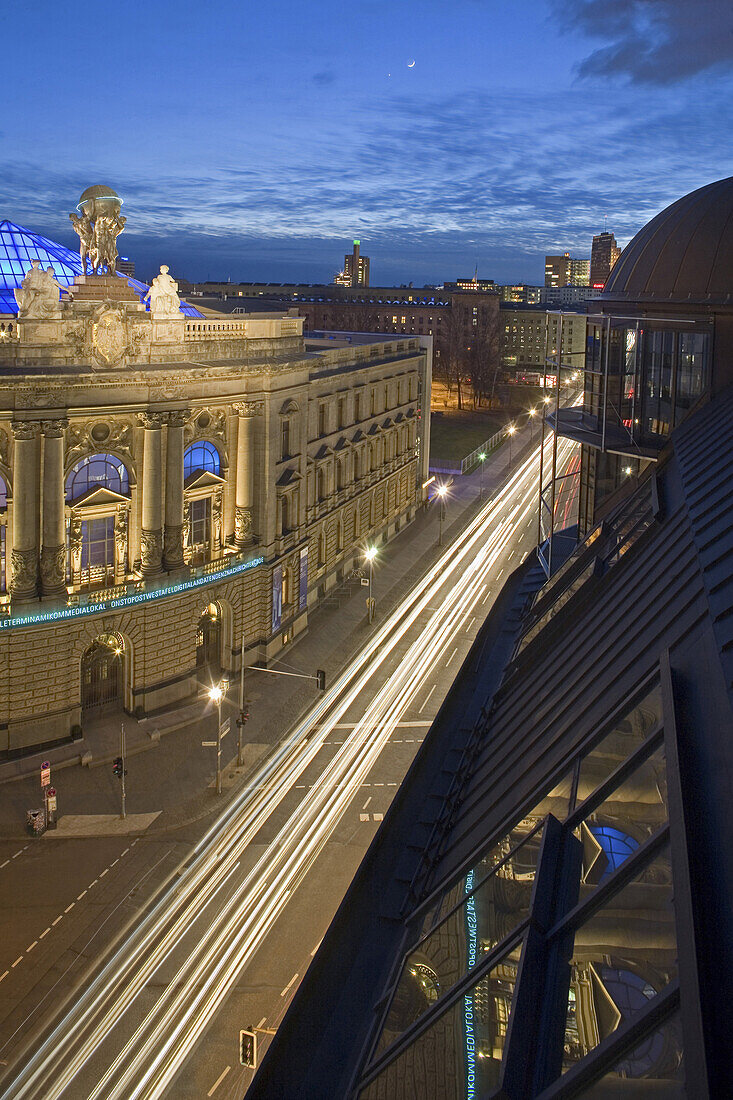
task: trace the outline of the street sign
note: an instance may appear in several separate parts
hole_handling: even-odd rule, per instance
[[[255,1069],[257,1062],[257,1037],[255,1028],[245,1030],[240,1030],[240,1065]]]
[[[217,747],[217,742],[215,741],[202,741],[201,743],[202,747]]]
[[[50,784],[50,762],[42,762],[41,767],[41,784],[42,788],[48,787]]]
[[[230,731],[231,726],[231,722],[230,718],[226,718],[221,724],[220,729],[220,739],[223,739]]]
[[[47,809],[49,813],[55,812],[57,808],[57,797],[55,788],[49,788],[46,794],[47,804]]]

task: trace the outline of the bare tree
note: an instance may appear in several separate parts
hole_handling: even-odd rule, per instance
[[[493,400],[497,377],[501,366],[501,322],[497,304],[493,302],[480,307],[473,330],[468,361],[468,367],[472,385],[474,407],[481,404],[482,399]]]
[[[446,385],[450,394],[455,387],[458,409],[463,409],[463,397],[464,383],[468,361],[468,350],[466,340],[466,321],[465,310],[458,301],[457,296],[453,296],[450,310],[445,315],[443,328],[439,339],[440,347],[440,360],[439,377]]]

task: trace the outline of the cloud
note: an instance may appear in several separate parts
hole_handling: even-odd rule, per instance
[[[326,70],[315,73],[311,78],[313,83],[319,86],[328,86],[334,83],[336,79],[336,76],[334,72],[329,70]]]
[[[704,73],[727,69],[733,60],[733,8],[729,0],[613,0],[556,0],[554,6],[563,25],[574,22],[580,31],[589,37],[603,39],[608,43],[595,50],[577,66],[577,74],[584,79],[624,77],[636,84],[661,86],[675,84]]]

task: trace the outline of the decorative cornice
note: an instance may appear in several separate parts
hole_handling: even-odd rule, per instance
[[[241,417],[250,417],[261,414],[264,409],[264,401],[252,401],[234,402],[233,407]]]
[[[17,441],[27,441],[37,438],[39,434],[41,425],[41,421],[11,421],[11,428]]]
[[[160,412],[139,412],[137,415],[139,421],[145,429],[152,430],[157,430],[161,429],[166,419],[169,414]]]

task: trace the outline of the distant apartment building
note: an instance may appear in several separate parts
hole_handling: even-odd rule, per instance
[[[600,296],[601,292],[600,288],[593,288],[586,285],[580,286],[569,285],[560,287],[548,286],[540,288],[540,304],[552,308],[574,306]]]
[[[518,373],[525,371],[537,372],[544,369],[545,356],[554,356],[561,349],[563,364],[582,368],[586,342],[586,314],[580,313],[563,313],[562,340],[560,347],[560,313],[540,308],[521,308],[504,305],[501,310],[503,361],[505,369]]]
[[[360,240],[354,239],[352,253],[344,256],[344,269],[333,278],[336,285],[369,287],[370,259],[360,254]]]
[[[621,254],[621,250],[618,246],[614,235],[607,231],[593,237],[590,264],[590,284],[592,288],[603,289],[614,265]]]

